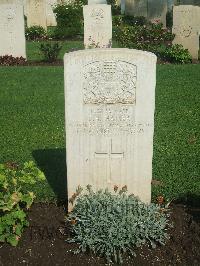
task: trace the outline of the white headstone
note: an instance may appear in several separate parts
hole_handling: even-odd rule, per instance
[[[41,26],[46,29],[47,27],[47,15],[46,4],[46,0],[27,0],[27,8],[26,6],[27,13],[27,25],[28,27],[35,26]]]
[[[142,51],[129,49],[114,49],[91,49],[65,54],[65,101],[66,121],[67,163],[68,197],[70,199],[78,186],[84,187],[89,184],[95,189],[107,188],[113,191],[114,184],[120,187],[127,185],[129,193],[133,193],[143,201],[149,203],[151,199],[152,162],[153,148],[154,116],[155,87],[156,83],[156,57],[154,54]],[[73,207],[69,205],[69,210]]]
[[[188,49],[193,58],[194,59],[198,59],[199,44],[200,26],[200,7],[196,6],[181,5],[179,6],[174,6],[173,11],[173,33],[175,34],[175,38],[173,42],[175,44],[182,44],[185,49]]]
[[[85,48],[107,48],[111,47],[112,43],[112,24],[111,7],[112,6],[103,4],[101,5],[97,4],[99,5],[88,5],[83,7],[84,21],[84,42]]]
[[[148,19],[153,23],[162,23],[165,28],[166,26],[166,17],[168,8],[166,0],[148,0]]]
[[[57,4],[57,0],[47,0],[46,5],[47,22],[47,26],[56,26],[57,24],[55,15],[53,11],[53,9]]]
[[[14,57],[22,57],[26,58],[26,54],[25,33],[24,17],[23,6],[23,1],[21,0],[1,0],[0,5],[0,56],[8,55],[12,55]]]

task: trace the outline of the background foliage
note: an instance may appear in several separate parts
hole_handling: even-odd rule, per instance
[[[27,185],[31,186],[36,183],[40,183],[46,179],[44,175],[35,165],[32,161],[24,163],[21,167],[15,163],[10,162],[5,164],[0,164],[0,242],[7,242],[14,246],[17,245],[24,229],[28,224],[25,210],[30,208],[32,204],[35,197],[34,193],[26,190]]]
[[[54,12],[56,16],[57,25],[55,28],[54,34],[54,38],[59,39],[63,39],[71,37],[75,37],[75,36],[80,34],[83,33],[83,14],[82,7],[79,3],[75,2],[74,4],[69,4],[57,5],[55,9],[54,8]]]

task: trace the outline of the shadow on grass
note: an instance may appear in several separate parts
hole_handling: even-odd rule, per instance
[[[67,197],[67,179],[66,158],[66,149],[47,149],[45,150],[39,150],[33,151],[33,156],[38,166],[44,173],[50,186],[54,192],[57,197],[58,201],[66,201]]]

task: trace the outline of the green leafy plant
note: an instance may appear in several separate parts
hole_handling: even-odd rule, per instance
[[[143,26],[148,24],[147,19],[145,17],[141,16],[136,16],[124,15],[122,18],[123,23],[127,25],[133,26],[137,25],[135,26]]]
[[[190,63],[192,62],[192,58],[188,50],[189,49],[184,49],[184,47],[182,45],[176,44],[166,48],[162,53],[162,55],[161,55],[164,60],[172,63],[185,64]]]
[[[119,192],[117,186],[114,187],[114,195],[106,190],[101,190],[95,193],[90,186],[87,186],[87,193],[82,195],[82,189],[79,187],[70,200],[71,203],[77,202],[76,203],[72,212],[68,215],[67,222],[71,224],[73,238],[66,240],[71,243],[75,242],[79,244],[79,248],[74,252],[76,253],[90,251],[97,255],[106,257],[108,262],[113,262],[122,263],[123,259],[123,254],[127,253],[134,256],[134,248],[138,247],[146,243],[150,244],[154,248],[157,242],[159,244],[164,244],[168,237],[167,230],[170,225],[168,218],[167,210],[155,204],[151,204],[147,205],[138,200],[134,195],[127,195],[127,188],[125,185]]]
[[[163,28],[161,24],[148,24],[150,25],[138,26],[139,25],[131,26],[124,25],[117,27],[116,28],[114,34],[115,38],[118,40],[119,44],[123,47],[138,49],[153,52],[157,54],[159,50],[162,46],[167,46],[172,43],[172,41],[174,38],[174,34],[173,34],[168,30]]]
[[[55,9],[54,8],[54,12],[56,16],[57,25],[54,32],[54,38],[59,39],[65,39],[71,37],[73,37],[82,33],[83,31],[83,13],[81,3],[77,2],[75,2],[71,4],[63,4],[57,5]]]
[[[37,40],[46,39],[47,37],[47,33],[45,29],[41,26],[32,26],[28,28],[26,28],[25,36],[26,34],[26,39],[28,40],[32,40],[36,41]]]
[[[62,48],[62,45],[60,43],[56,42],[48,42],[46,43],[42,43],[40,46],[40,50],[42,53],[44,57],[44,60],[48,62],[53,62],[57,60],[59,53]]]
[[[114,27],[118,27],[122,25],[123,21],[123,16],[121,15],[117,15],[119,16],[112,16],[112,26]]]
[[[33,192],[29,192],[25,191],[26,184],[32,185],[38,182],[44,181],[45,177],[43,173],[35,166],[34,162],[31,161],[26,163],[21,167],[14,163],[0,164],[0,242],[7,242],[14,246],[18,244],[19,240],[24,229],[28,224],[25,210],[30,208],[34,200],[35,196]]]

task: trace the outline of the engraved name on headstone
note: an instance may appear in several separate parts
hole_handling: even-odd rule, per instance
[[[112,23],[111,10],[111,6],[103,4],[92,5],[92,4],[83,7],[84,21],[84,42],[85,48],[110,48],[112,44]]]
[[[120,187],[127,185],[130,193],[133,193],[145,202],[149,203],[151,199],[152,160],[153,148],[154,114],[154,109],[156,74],[156,56],[150,53],[141,51],[125,49],[114,49],[91,49],[70,53],[65,55],[65,98],[67,153],[67,163],[68,197],[70,199],[78,186],[92,185],[94,189],[107,188],[113,190],[114,184]],[[68,209],[72,209],[71,204]]]
[[[25,34],[24,18],[23,5],[23,1],[21,0],[1,0],[0,5],[0,39],[1,37],[0,46],[0,56],[9,55],[11,55],[15,57],[22,57],[26,58]]]
[[[175,34],[175,38],[173,42],[175,44],[182,44],[185,49],[188,49],[193,58],[194,59],[198,59],[199,44],[200,26],[200,7],[196,6],[186,5],[181,5],[179,6],[174,6],[173,11],[173,33]]]

